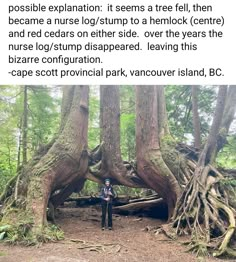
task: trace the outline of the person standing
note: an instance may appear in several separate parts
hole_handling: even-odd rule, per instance
[[[101,226],[103,231],[105,229],[106,221],[106,215],[108,212],[108,229],[111,230],[112,230],[112,202],[116,195],[114,189],[113,191],[113,187],[111,185],[110,179],[106,178],[108,179],[105,179],[105,183],[103,187],[102,188],[100,195],[102,208],[102,217]]]

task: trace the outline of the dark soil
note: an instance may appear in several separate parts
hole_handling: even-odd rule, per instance
[[[60,208],[56,221],[58,225],[62,228],[65,233],[65,240],[55,243],[44,244],[39,247],[8,246],[4,244],[0,244],[0,261],[9,262],[89,262],[113,262],[111,261],[128,262],[180,262],[207,261],[211,262],[216,261],[223,261],[213,258],[208,258],[204,260],[199,260],[192,254],[185,252],[187,248],[176,242],[168,240],[163,234],[155,235],[152,229],[157,227],[165,222],[157,219],[147,218],[140,218],[136,216],[124,216],[114,215],[114,230],[110,231],[108,230],[102,231],[100,227],[100,217],[101,215],[100,208],[93,207],[85,208],[70,208]]]

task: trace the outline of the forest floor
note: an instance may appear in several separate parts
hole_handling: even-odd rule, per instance
[[[179,262],[188,262],[199,261],[194,255],[185,252],[187,248],[176,242],[170,241],[162,234],[155,235],[152,231],[147,230],[161,225],[163,221],[146,217],[140,218],[136,216],[122,216],[114,215],[114,230],[110,231],[108,230],[102,231],[100,227],[100,219],[101,213],[100,208],[96,207],[82,208],[67,208],[59,208],[59,214],[56,220],[57,224],[62,228],[65,233],[65,239],[56,243],[50,243],[35,247],[9,246],[0,243],[0,261],[3,262],[111,262],[115,261],[124,262]],[[212,258],[208,258],[200,261],[214,262],[223,260]]]

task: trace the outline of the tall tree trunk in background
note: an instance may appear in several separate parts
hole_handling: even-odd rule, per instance
[[[165,117],[160,117],[158,109],[162,106],[158,104],[165,102],[158,97],[159,89],[155,86],[137,86],[136,89],[136,152],[138,174],[146,184],[160,195],[168,205],[169,217],[171,217],[178,197],[180,193],[180,188],[176,179],[168,167],[163,159],[161,150],[159,133],[159,126],[161,127],[166,126],[160,120],[164,121]]]
[[[101,160],[95,168],[91,168],[91,172],[95,178],[101,181],[105,178],[110,177],[113,183],[127,185],[125,186],[136,187],[138,186],[134,180],[139,178],[133,176],[132,172],[128,172],[128,171],[124,165],[121,157],[120,142],[120,109],[119,86],[101,86],[100,91],[101,98],[100,113],[101,140]]]
[[[88,98],[89,90],[88,86],[70,86],[64,88],[64,94],[68,94],[68,100],[72,102],[69,110],[67,105],[62,107],[68,109],[67,113],[63,112],[62,116],[68,115],[66,119],[62,119],[61,131],[56,140],[44,155],[35,155],[31,161],[26,165],[18,176],[18,182],[15,186],[14,196],[16,200],[13,203],[11,198],[6,202],[3,212],[3,217],[2,221],[8,221],[12,218],[11,207],[12,203],[19,210],[13,214],[17,217],[16,222],[23,214],[27,214],[34,226],[32,231],[36,234],[40,234],[44,226],[47,224],[46,211],[49,199],[52,194],[58,190],[63,189],[75,181],[82,181],[88,169],[87,135],[88,131]]]
[[[88,86],[64,86],[62,106],[60,131],[54,141],[43,150],[37,152],[31,161],[24,165],[18,176],[9,183],[9,193],[5,192],[0,200],[5,200],[2,223],[20,224],[23,216],[25,224],[33,224],[33,233],[40,234],[47,223],[46,210],[49,202],[57,206],[74,191],[78,191],[82,188],[86,178],[100,182],[106,177],[110,177],[115,184],[121,184],[131,187],[146,187],[154,190],[161,196],[168,207],[169,220],[172,216],[172,224],[176,234],[192,234],[193,249],[207,248],[211,239],[216,235],[214,248],[219,250],[217,256],[225,252],[233,253],[228,247],[235,230],[235,210],[230,206],[227,193],[220,182],[224,177],[213,165],[223,138],[225,139],[235,115],[236,105],[236,91],[234,86],[229,87],[223,86],[219,88],[214,117],[207,141],[196,163],[189,154],[182,155],[175,141],[169,134],[164,92],[163,86],[136,86],[136,165],[123,161],[121,156],[120,143],[120,109],[119,90],[118,86],[101,86],[101,146],[88,156],[87,146],[88,124]],[[89,167],[88,157],[91,163]]]
[[[63,94],[62,98],[61,113],[61,118],[60,129],[60,133],[62,132],[66,124],[68,117],[70,113],[71,108],[73,100],[74,91],[74,87],[72,86],[65,86],[62,88]]]
[[[208,137],[207,141],[201,154],[198,161],[198,165],[200,166],[204,166],[211,162],[211,163],[215,160],[216,156],[217,137],[220,131],[220,129],[223,117],[225,106],[227,94],[227,86],[223,86],[219,87],[219,90],[217,98],[217,102],[212,124]]]
[[[22,122],[21,120],[19,124],[20,126],[18,127],[19,131],[18,143],[17,156],[17,169],[18,171],[21,165],[21,153],[22,139],[22,135],[21,131],[22,127]]]
[[[217,137],[217,152],[221,150],[227,142],[227,140],[226,138],[229,132],[229,129],[231,124],[235,118],[236,108],[236,85],[231,85],[233,86],[229,86],[227,95],[223,118],[222,120],[221,127],[220,131]]]
[[[233,86],[229,86],[228,89],[226,104],[225,106],[223,120],[222,119],[222,124],[221,126],[226,129],[227,134],[228,133],[230,126],[232,122],[235,118],[236,104],[236,85],[231,85]]]
[[[99,116],[100,120],[99,118],[100,122],[99,120],[100,134],[100,143],[102,143],[103,139],[103,134],[102,130],[103,131],[102,127],[103,123],[103,112],[104,114],[103,102],[104,92],[103,94],[104,90],[104,86],[100,86],[100,114]]]
[[[160,136],[169,135],[170,133],[168,122],[168,118],[166,108],[166,103],[165,99],[164,86],[156,86],[157,90],[157,101],[158,109],[157,107],[158,113],[158,129]]]
[[[25,86],[23,88],[23,113],[22,122],[23,120],[22,127],[22,163],[24,166],[27,162],[27,144],[28,124],[28,88],[29,87]]]
[[[224,114],[227,105],[226,101],[228,88],[224,86],[219,87],[219,88],[214,116],[211,128],[205,145],[196,164],[194,174],[190,180],[177,204],[173,225],[176,226],[176,231],[179,235],[183,232],[191,232],[193,239],[196,243],[193,248],[198,252],[202,248],[206,248],[208,244],[216,233],[215,245],[215,249],[217,249],[216,256],[222,255],[223,253],[227,253],[236,255],[229,247],[231,239],[234,233],[236,224],[235,219],[235,211],[229,204],[227,192],[219,183],[224,177],[213,165],[217,155],[217,140],[222,124],[227,113]]]
[[[199,87],[197,86],[193,86],[191,87],[192,93],[192,106],[193,120],[194,138],[194,146],[198,149],[200,149],[201,145],[201,135],[200,122],[198,110],[198,93]]]

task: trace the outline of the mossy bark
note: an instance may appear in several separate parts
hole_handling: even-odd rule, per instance
[[[64,93],[69,94],[66,100],[71,101],[71,106],[66,104],[67,112],[62,113],[62,118],[61,131],[54,143],[50,147],[46,153],[42,157],[36,156],[25,166],[22,169],[17,178],[18,182],[13,189],[11,195],[5,201],[3,212],[3,217],[2,222],[12,220],[12,213],[9,217],[9,211],[13,208],[17,210],[16,215],[19,216],[23,213],[27,213],[32,220],[32,231],[36,234],[42,231],[47,222],[46,212],[49,199],[53,193],[66,187],[76,181],[82,181],[88,169],[87,135],[88,129],[88,98],[89,90],[88,86],[64,86]]]
[[[120,142],[120,101],[119,86],[101,86],[100,91],[101,96],[100,117],[101,136],[100,155],[100,161],[94,165],[90,169],[90,173],[87,177],[97,182],[99,181],[103,183],[104,178],[110,177],[113,184],[122,184],[126,186],[133,187],[139,187],[144,184],[140,180],[132,170],[127,170],[126,166],[125,166],[121,157]],[[92,179],[91,175],[94,177]]]
[[[176,206],[176,211],[173,220],[173,225],[176,229],[176,234],[185,234],[187,233],[192,235],[192,249],[198,253],[203,249],[207,250],[208,246],[214,249],[214,255],[217,256],[227,253],[232,255],[232,251],[229,247],[235,231],[235,209],[229,204],[227,191],[221,187],[220,181],[225,177],[213,166],[217,155],[217,142],[221,127],[224,125],[224,117],[228,115],[228,111],[225,111],[225,105],[227,105],[227,86],[221,86],[219,89],[216,107],[214,117],[207,141],[200,155],[197,163],[193,163],[193,174],[185,188]]]
[[[164,134],[166,129],[167,124],[162,122],[168,119],[163,115],[164,110],[159,111],[163,106],[164,101],[160,98],[164,98],[164,96],[158,96],[162,87],[150,86],[136,86],[136,141],[137,163],[137,167],[138,175],[147,185],[158,193],[168,205],[169,218],[172,216],[176,202],[180,193],[180,187],[178,182],[163,158],[161,148],[161,134]]]

